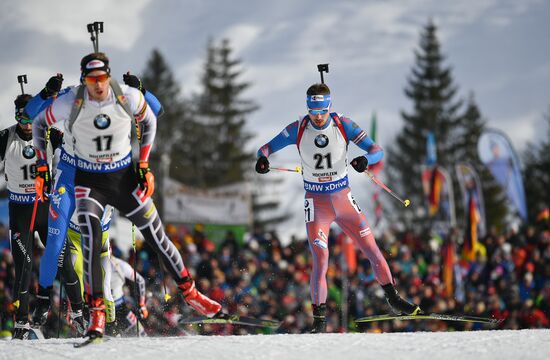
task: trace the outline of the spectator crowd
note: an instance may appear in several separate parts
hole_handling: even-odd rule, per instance
[[[292,239],[284,245],[275,233],[255,231],[239,242],[230,231],[220,243],[210,241],[199,225],[191,229],[182,225],[168,225],[167,232],[182,254],[187,267],[191,269],[200,290],[223,305],[229,313],[279,320],[282,324],[278,329],[254,328],[238,325],[183,325],[180,320],[197,315],[186,306],[174,282],[168,277],[164,278],[155,253],[143,242],[137,241],[136,269],[147,280],[147,305],[150,316],[142,321],[148,336],[179,336],[189,334],[307,333],[312,323],[309,278],[311,258],[306,239]],[[444,238],[431,234],[416,234],[409,232],[388,231],[378,238],[379,247],[384,251],[401,295],[419,305],[426,313],[459,314],[503,319],[497,329],[548,328],[550,323],[550,230],[528,226],[520,230],[503,233],[491,232],[478,242],[474,260],[463,260],[458,231],[452,231]],[[368,261],[356,251],[356,266],[350,266],[344,255],[345,236],[331,232],[329,236],[330,262],[328,271],[327,332],[377,332],[466,330],[488,329],[493,325],[436,321],[386,321],[358,324],[352,320],[365,316],[388,313],[389,309]],[[0,336],[8,337],[13,326],[13,267],[5,227],[0,227]],[[58,317],[58,295],[47,324],[46,336],[71,336],[75,333],[67,324],[67,316]],[[445,244],[453,244],[454,262],[446,263],[443,250]],[[113,238],[113,253],[133,264],[133,251],[126,255],[118,249]],[[453,279],[451,289],[442,276],[445,266],[452,266]],[[135,306],[131,283],[126,285],[127,306]],[[35,272],[38,267],[40,248],[35,253]],[[30,289],[36,289],[37,281],[35,276]],[[165,290],[172,296],[167,302],[164,296]]]

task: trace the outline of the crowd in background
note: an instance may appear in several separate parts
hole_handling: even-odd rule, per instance
[[[191,269],[199,289],[222,305],[230,313],[279,320],[282,324],[277,330],[233,325],[183,325],[180,320],[197,315],[184,304],[175,284],[158,265],[158,257],[145,243],[137,242],[136,268],[146,279],[149,317],[142,322],[149,336],[177,336],[193,334],[303,333],[309,331],[312,323],[309,280],[311,261],[307,241],[293,238],[285,247],[275,233],[253,232],[240,243],[230,231],[221,243],[210,241],[198,225],[191,229],[169,225],[167,232],[182,254],[187,267]],[[400,233],[396,231],[388,231],[378,238],[379,247],[384,251],[399,290],[403,296],[416,303],[427,313],[460,314],[505,319],[496,327],[501,329],[546,328],[550,327],[550,231],[542,228],[526,227],[518,231],[499,233],[491,232],[479,241],[474,262],[461,259],[459,234],[453,231],[445,238],[428,234]],[[356,269],[351,273],[343,256],[342,237],[331,231],[329,238],[330,264],[328,269],[327,330],[331,332],[358,331],[362,332],[431,331],[489,329],[493,325],[436,321],[389,321],[355,324],[352,319],[389,312],[382,290],[376,281],[368,260],[358,253]],[[8,336],[12,326],[13,266],[5,227],[0,227],[0,298],[1,335]],[[442,278],[443,261],[442,244],[455,241],[454,284],[450,292]],[[47,324],[46,336],[69,336],[74,333],[67,325],[66,315],[58,318],[57,300]],[[124,255],[116,246],[116,239],[113,239],[113,253],[133,264],[133,252]],[[127,306],[134,306],[131,283],[126,289]],[[346,299],[348,317],[342,318],[342,298]],[[37,270],[40,250],[36,250],[34,270]],[[36,289],[36,277],[30,288]],[[172,297],[165,301],[165,291]],[[347,294],[343,294],[343,288],[348,288]]]

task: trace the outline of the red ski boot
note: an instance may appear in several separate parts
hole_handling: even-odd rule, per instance
[[[197,311],[203,315],[212,318],[221,311],[222,307],[219,303],[209,298],[200,292],[196,289],[194,280],[189,276],[187,276],[182,280],[185,281],[177,286],[182,290],[185,299],[188,304]]]
[[[87,332],[87,337],[94,338],[103,337],[105,326],[106,317],[105,310],[105,306],[102,298],[92,298],[89,306],[90,316],[90,323]]]

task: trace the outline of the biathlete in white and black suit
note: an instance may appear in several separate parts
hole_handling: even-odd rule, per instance
[[[15,268],[14,299],[17,304],[13,339],[27,339],[30,328],[28,316],[29,312],[29,287],[32,271],[34,245],[34,237],[30,232],[31,221],[34,221],[34,228],[39,234],[43,242],[46,237],[47,231],[48,202],[39,203],[36,212],[33,217],[33,206],[36,195],[34,181],[34,175],[36,164],[36,154],[32,141],[32,121],[24,110],[26,104],[32,96],[25,94],[18,96],[14,102],[16,106],[15,117],[18,123],[0,132],[0,158],[4,163],[4,170],[9,196],[9,222],[10,246]]]
[[[278,135],[258,150],[257,156],[256,171],[262,174],[269,172],[268,156],[291,144],[296,145],[301,158],[305,192],[304,210],[309,246],[313,259],[313,268],[310,280],[314,322],[312,332],[326,332],[326,307],[327,289],[326,274],[328,267],[328,234],[331,223],[335,221],[369,260],[377,280],[383,287],[386,297],[395,313],[415,314],[421,311],[419,307],[401,298],[394,287],[393,280],[389,267],[375,240],[365,215],[354,200],[349,185],[347,170],[347,159],[348,145],[351,141],[367,153],[356,158],[350,163],[357,172],[364,172],[368,165],[377,164],[383,157],[383,151],[356,123],[341,114],[330,112],[332,104],[329,87],[324,84],[313,84],[307,91],[307,103],[308,113],[289,125]]]
[[[32,273],[32,259],[34,248],[34,236],[30,233],[31,222],[33,226],[33,233],[37,232],[43,244],[47,244],[47,235],[51,230],[47,225],[49,201],[44,199],[36,204],[36,211],[33,215],[33,209],[36,196],[35,183],[36,162],[37,158],[32,139],[32,119],[24,109],[30,99],[30,95],[23,94],[18,96],[15,101],[16,109],[16,119],[18,123],[0,132],[0,158],[4,163],[4,169],[9,195],[9,209],[11,249],[14,260],[16,274],[15,289],[15,298],[17,305],[14,339],[27,339],[30,328],[28,316],[29,312],[29,286]],[[68,253],[64,255],[52,265],[56,268],[60,264],[65,282],[68,295],[72,303],[82,303],[77,276],[68,260]],[[60,146],[62,139],[62,134],[53,127],[47,136],[51,145],[49,152]],[[68,283],[75,283],[75,286],[69,286]]]
[[[197,291],[177,249],[165,234],[163,226],[151,197],[154,190],[154,178],[148,167],[149,155],[156,131],[156,118],[139,90],[119,84],[111,78],[108,58],[102,53],[91,53],[81,60],[81,73],[82,85],[73,88],[58,99],[34,120],[33,134],[40,162],[46,163],[44,134],[46,129],[57,122],[64,121],[64,132],[72,134],[74,155],[76,159],[75,191],[76,205],[83,246],[85,289],[90,296],[90,325],[87,332],[90,337],[103,337],[105,322],[105,316],[103,300],[103,287],[100,260],[102,229],[101,220],[105,206],[109,204],[116,208],[138,227],[145,239],[160,256],[182,291],[187,303],[202,314],[211,317],[221,312],[221,305]],[[42,174],[38,172],[38,182]]]

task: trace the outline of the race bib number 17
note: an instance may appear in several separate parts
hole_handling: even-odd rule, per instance
[[[314,207],[313,198],[306,198],[304,203],[304,207],[305,221],[307,223],[314,221]]]

